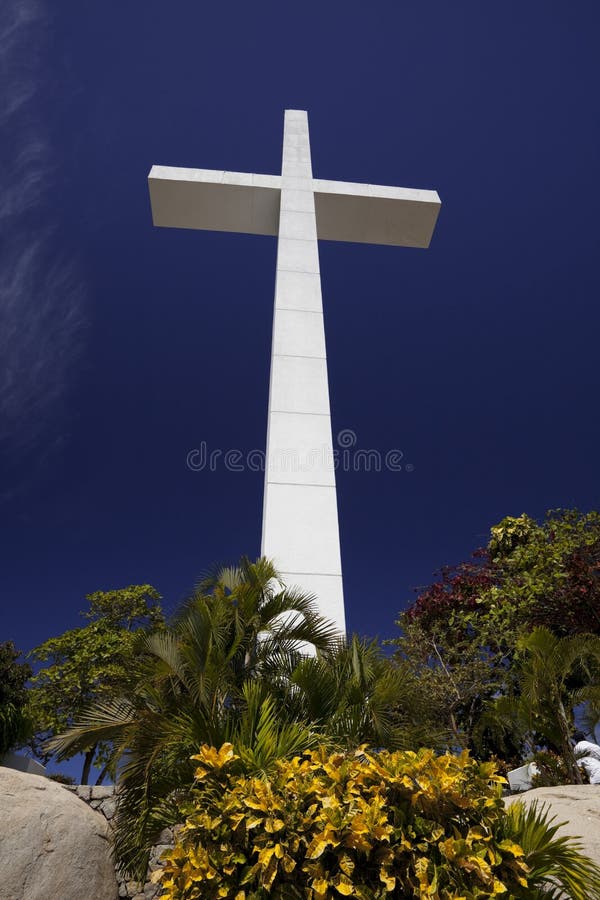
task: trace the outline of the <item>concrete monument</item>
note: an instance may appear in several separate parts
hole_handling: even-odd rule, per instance
[[[318,239],[428,248],[441,204],[437,192],[313,179],[307,113],[298,109],[285,111],[282,174],[273,176],[153,165],[149,177],[153,222],[158,226],[240,232],[278,237],[263,517],[262,553],[274,560],[286,584],[316,594],[322,614],[334,622],[341,633],[346,632],[334,464],[318,248]]]

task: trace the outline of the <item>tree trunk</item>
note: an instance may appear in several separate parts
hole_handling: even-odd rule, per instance
[[[81,779],[81,785],[88,785],[89,776],[93,759],[95,754],[96,748],[96,744],[92,747],[85,753]]]
[[[570,732],[569,725],[563,702],[560,698],[557,705],[558,707],[558,716],[562,740],[564,757],[575,784],[583,784],[583,778],[575,757],[574,751],[570,741]]]
[[[106,764],[102,769],[95,783],[96,786],[101,786],[107,774],[108,770],[108,764]]]

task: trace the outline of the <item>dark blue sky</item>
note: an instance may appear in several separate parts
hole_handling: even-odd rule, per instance
[[[329,243],[320,244],[334,432],[353,428],[361,448],[400,449],[415,471],[337,474],[348,627],[362,633],[391,635],[395,614],[440,565],[466,557],[502,516],[562,506],[598,507],[598,218],[599,70],[597,1],[483,3],[479,0],[363,3],[137,3],[10,0],[0,18],[2,63],[0,245],[0,433],[1,639],[13,638],[23,650],[78,623],[86,592],[144,582],[153,583],[171,610],[210,563],[258,555],[263,481],[260,473],[190,472],[185,456],[204,439],[210,448],[264,448],[275,255],[274,238],[152,229],[146,179],[151,163],[279,173],[284,108],[308,108],[315,176],[438,190],[444,203],[430,251]]]

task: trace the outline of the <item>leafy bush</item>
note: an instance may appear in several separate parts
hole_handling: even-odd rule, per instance
[[[536,766],[538,771],[532,778],[532,788],[563,785],[572,783],[573,781],[569,768],[563,757],[550,751],[543,750],[536,753],[533,760]],[[582,772],[582,780],[587,781],[586,774]]]
[[[52,773],[46,776],[48,779],[60,784],[68,786],[71,786],[75,784],[75,778],[71,776],[60,773]]]
[[[31,675],[31,669],[28,664],[19,662],[20,653],[12,641],[0,642],[0,758],[11,749],[29,738],[31,731],[31,724],[26,710],[27,704],[27,692],[26,683]]]
[[[163,884],[162,900],[192,900],[196,898],[231,898],[237,900],[300,898],[327,900],[342,896],[365,899],[418,897],[436,900],[473,900],[498,896],[536,900],[598,900],[600,896],[600,870],[570,838],[556,837],[558,827],[542,808],[526,808],[518,801],[505,810],[493,764],[476,762],[468,754],[435,756],[431,750],[330,755],[322,748],[289,761],[278,761],[270,778],[248,777],[230,743],[218,750],[204,745],[197,757],[195,797],[174,849],[164,854],[165,866],[153,876]]]
[[[270,896],[277,898],[330,898],[348,896],[370,900],[381,897],[484,898],[500,895],[526,897],[528,867],[522,849],[512,838],[497,783],[502,781],[491,764],[475,762],[468,754],[436,756],[430,751],[348,755],[317,750],[288,761],[278,761],[269,779],[240,775],[240,761],[229,743],[217,750],[204,745],[197,757],[195,798],[174,849],[166,854],[164,869],[156,875],[162,882],[164,899],[221,898],[240,900]]]
[[[7,703],[0,707],[0,759],[10,750],[27,739],[31,733],[31,723],[25,711],[11,703]]]

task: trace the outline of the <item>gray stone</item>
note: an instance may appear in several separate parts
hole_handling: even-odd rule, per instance
[[[125,898],[129,895],[128,894],[125,882],[120,882],[119,887],[118,894],[119,898]]]
[[[91,787],[87,785],[79,785],[76,789],[77,795],[82,799],[89,802],[91,795]]]
[[[113,796],[115,792],[114,786],[107,785],[109,786],[93,786],[91,789],[91,800],[102,800]]]
[[[165,851],[172,849],[173,845],[172,843],[168,844],[158,844],[153,847],[151,853],[151,859],[158,860]]]
[[[556,816],[556,822],[566,822],[559,830],[559,835],[578,837],[585,853],[600,865],[600,785],[566,785],[561,786],[537,788],[505,799],[507,806],[516,801],[522,801],[528,805],[535,801],[549,805],[551,816]]]
[[[167,827],[161,831],[158,837],[158,844],[163,844],[172,845],[174,838],[174,830]]]
[[[116,800],[112,797],[101,802],[100,807],[101,811],[105,817],[109,820],[113,818],[115,814],[116,810]]]
[[[134,881],[128,881],[126,884],[128,895],[132,897],[138,894],[143,890],[143,886],[140,882]]]
[[[117,900],[117,883],[108,840],[108,825],[105,819],[60,785],[43,777],[0,767],[0,820],[2,824],[2,837],[0,841],[0,900],[86,900]]]

